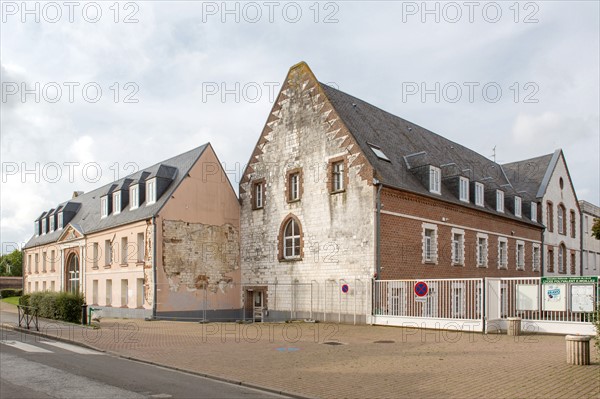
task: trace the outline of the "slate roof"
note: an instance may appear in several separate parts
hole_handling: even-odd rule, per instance
[[[530,223],[541,226],[525,217],[525,211],[522,218],[515,217],[505,206],[505,213],[499,213],[486,202],[483,208],[472,203],[462,202],[445,184],[441,183],[441,196],[429,192],[415,172],[418,167],[430,164],[442,168],[442,179],[449,175],[461,175],[475,181],[483,182],[486,190],[501,189],[507,198],[517,195],[528,201],[533,198],[518,192],[512,186],[501,165],[464,146],[447,139],[422,127],[389,113],[366,102],[320,82],[327,97],[357,142],[370,163],[376,169],[376,177],[385,185],[479,210]],[[380,147],[391,162],[380,159],[372,150],[369,144]]]
[[[156,215],[171,196],[174,191],[200,157],[208,145],[208,143],[194,149],[144,169],[91,191],[59,204],[60,208],[68,204],[72,207],[80,205],[79,209],[73,219],[68,223],[84,234],[88,234],[139,221],[148,219]],[[173,180],[166,190],[154,204],[147,206],[143,203],[136,209],[130,210],[130,203],[118,214],[111,214],[105,218],[101,218],[100,197],[105,195],[116,187],[121,186],[126,179],[138,180],[142,174],[148,173],[158,176],[171,176]],[[63,228],[50,233],[32,237],[24,247],[28,248],[55,242],[64,231],[65,225]],[[161,168],[161,166],[168,166],[168,168]]]
[[[517,191],[525,191],[535,198],[536,197],[541,198],[544,194],[547,185],[561,150],[558,150],[553,153],[525,160],[504,164],[503,167],[508,175]]]

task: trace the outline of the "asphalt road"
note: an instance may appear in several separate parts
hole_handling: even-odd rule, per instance
[[[0,398],[7,399],[17,398],[30,399],[53,398],[95,399],[100,398],[234,398],[282,398],[280,396],[237,385],[230,384],[164,368],[128,360],[74,345],[51,340],[28,334],[9,332],[4,330],[0,342]]]

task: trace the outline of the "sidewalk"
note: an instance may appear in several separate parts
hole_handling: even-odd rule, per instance
[[[103,319],[98,330],[40,320],[40,329],[51,337],[61,336],[89,346],[123,356],[289,392],[295,392],[302,395],[329,398],[399,397],[446,398],[510,397],[600,398],[600,358],[596,350],[592,349],[593,366],[567,366],[564,337],[539,335],[514,337],[391,327],[296,323],[286,324],[229,324]],[[9,305],[1,303],[2,322],[10,324]]]

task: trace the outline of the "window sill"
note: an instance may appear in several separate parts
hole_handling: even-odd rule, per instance
[[[280,257],[279,262],[295,262],[304,260],[301,258],[303,257],[297,257],[293,258],[281,258]]]
[[[480,268],[486,268],[489,267],[485,264],[478,264],[477,267]]]
[[[123,267],[128,267],[128,263],[121,263],[120,266]]]
[[[104,269],[108,269],[112,267],[111,266],[109,263],[108,265],[104,265],[103,267]]]
[[[136,263],[136,266],[142,266],[144,265],[144,261],[142,260],[140,261],[139,259]]]
[[[464,264],[464,262],[454,263],[453,261],[452,266],[457,266],[462,267],[466,266]]]
[[[100,268],[97,266],[92,266],[91,270],[92,269],[93,270],[97,270]]]
[[[508,270],[508,266],[506,265],[501,265],[497,267],[499,268],[498,269],[504,270]]]
[[[295,203],[300,202],[301,199],[299,198],[297,199],[291,199],[293,200],[288,199],[287,202],[288,203]]]
[[[264,206],[260,206],[262,207],[253,207],[252,210],[264,210]]]
[[[333,195],[343,193],[347,190],[344,189],[339,189],[341,190],[336,190],[330,191],[330,195]]]
[[[426,260],[422,262],[423,264],[436,265],[437,265],[437,261],[435,260]]]

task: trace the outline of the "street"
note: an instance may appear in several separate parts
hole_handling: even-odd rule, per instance
[[[0,397],[8,399],[17,398],[31,399],[44,398],[264,398],[280,396],[244,387],[120,358],[74,345],[26,334],[3,331],[0,347]]]

